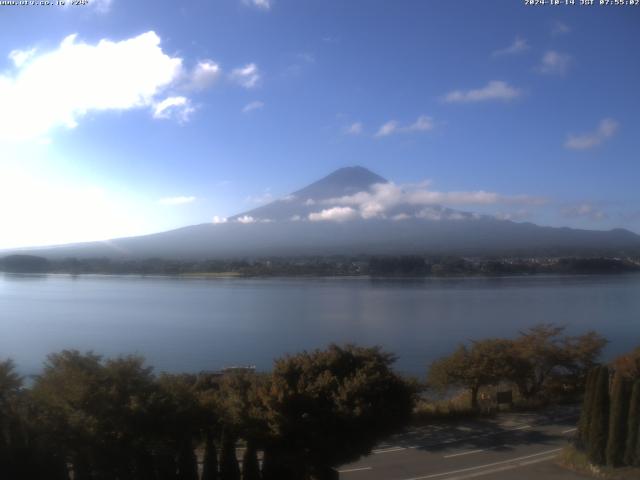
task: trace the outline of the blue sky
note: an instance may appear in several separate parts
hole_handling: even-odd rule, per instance
[[[526,6],[520,1],[461,2],[425,1],[232,0],[152,1],[97,0],[80,6],[0,6],[0,248],[91,240],[146,233],[223,218],[287,194],[342,166],[361,164],[402,186],[413,183],[455,208],[548,225],[603,229],[623,227],[640,233],[640,55],[636,54],[640,30],[640,6]]]

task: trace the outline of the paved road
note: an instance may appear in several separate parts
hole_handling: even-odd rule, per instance
[[[529,414],[505,414],[489,420],[464,421],[455,424],[443,423],[413,429],[395,437],[358,461],[339,468],[340,480],[460,480],[486,476],[492,480],[548,480],[582,480],[586,477],[563,470],[554,464],[554,460],[574,433],[578,414],[575,407],[556,407],[543,413]]]

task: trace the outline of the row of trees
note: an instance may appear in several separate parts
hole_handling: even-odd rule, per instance
[[[588,376],[583,406],[576,443],[579,448],[586,452],[590,462],[597,465],[607,465],[612,467],[629,466],[640,466],[640,347],[634,351],[617,359],[611,369],[607,366],[600,366],[591,370]]]
[[[292,276],[307,275],[324,276],[347,275],[396,276],[420,277],[432,275],[440,276],[533,274],[539,273],[588,274],[619,273],[638,271],[640,267],[637,261],[600,257],[593,258],[527,259],[497,258],[468,259],[452,256],[432,256],[412,255],[390,256],[351,256],[275,257],[244,259],[217,259],[183,260],[156,258],[137,259],[77,258],[50,259],[31,255],[18,254],[0,258],[0,270],[13,273],[128,274],[155,275],[185,275],[203,273],[232,273],[249,276]]]
[[[395,358],[377,348],[332,345],[325,350],[304,353],[277,359],[271,375],[248,372],[155,375],[139,356],[105,359],[91,353],[65,351],[50,355],[42,372],[29,388],[25,388],[11,361],[0,362],[0,468],[3,478],[19,479],[76,480],[169,480],[241,480],[272,480],[332,478],[332,467],[351,461],[368,452],[382,438],[402,427],[410,418],[416,392],[416,386],[395,374],[391,368]],[[243,456],[241,469],[235,451],[242,448]]]
[[[521,398],[529,400],[556,392],[569,393],[573,392],[580,393],[584,387],[587,373],[595,365],[607,341],[595,332],[591,331],[579,336],[564,335],[565,328],[551,324],[542,324],[522,331],[516,339],[493,338],[472,342],[468,345],[461,345],[450,355],[436,361],[431,365],[428,375],[428,384],[436,389],[463,388],[469,390],[472,408],[477,408],[479,392],[483,387],[496,386],[506,382],[515,386]]]

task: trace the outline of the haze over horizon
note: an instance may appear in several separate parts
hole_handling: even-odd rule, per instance
[[[393,182],[393,193],[408,189],[447,207],[544,225],[596,229],[625,228],[640,234],[640,165],[636,154],[640,149],[640,58],[635,52],[640,8],[530,8],[516,2],[470,3],[395,3],[363,1],[228,0],[182,4],[96,0],[83,7],[2,7],[0,14],[0,185],[1,249],[70,243],[140,235],[227,218],[283,197],[345,165],[360,165]]]

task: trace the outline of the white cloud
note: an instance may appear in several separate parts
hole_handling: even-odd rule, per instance
[[[184,123],[189,120],[192,113],[195,112],[195,108],[191,104],[190,100],[182,96],[177,96],[175,97],[169,97],[155,104],[154,103],[153,117],[157,119],[165,119],[176,118],[180,123]]]
[[[255,223],[257,220],[253,217],[248,215],[244,215],[244,216],[237,218],[237,222],[241,223],[242,224],[248,224]]]
[[[516,37],[512,44],[505,48],[496,50],[492,52],[492,56],[497,57],[501,56],[514,55],[521,53],[528,50],[529,46],[526,40],[520,37]]]
[[[434,123],[432,118],[426,115],[422,115],[417,118],[415,122],[406,126],[402,126],[395,120],[388,121],[379,128],[376,134],[377,137],[389,136],[390,134],[401,133],[422,132],[432,130],[434,127]]]
[[[532,217],[532,213],[527,210],[519,210],[511,212],[500,212],[495,214],[496,219],[514,221],[516,222],[526,220]]]
[[[537,69],[539,73],[551,75],[563,75],[567,73],[572,60],[571,56],[567,54],[552,50],[545,52]]]
[[[271,7],[271,0],[243,0],[243,3],[246,5],[254,6],[261,9],[265,10],[269,10]]]
[[[13,50],[10,52],[8,57],[11,59],[16,67],[22,67],[30,58],[34,56],[37,50],[36,48],[33,48],[29,50]]]
[[[350,207],[332,207],[334,208],[325,209],[319,212],[314,213],[310,213],[308,217],[310,221],[329,221],[342,222],[354,219],[358,216],[356,210]]]
[[[252,111],[261,109],[264,107],[264,103],[261,101],[253,101],[244,106],[242,110],[243,113],[248,113]]]
[[[478,89],[465,90],[458,90],[452,91],[445,95],[444,101],[451,103],[468,103],[495,100],[509,101],[521,96],[522,92],[520,89],[511,86],[506,82],[502,81],[492,80],[485,86]]]
[[[398,128],[398,122],[394,120],[392,120],[387,122],[381,126],[376,134],[376,136],[387,136],[393,134]]]
[[[160,47],[160,38],[153,30],[132,38],[120,41],[102,40],[93,45],[77,41],[76,35],[67,36],[55,50],[30,56],[27,60],[14,52],[13,61],[26,60],[13,70],[0,76],[0,139],[18,141],[31,139],[46,135],[49,131],[60,127],[75,128],[81,118],[93,112],[142,108],[151,108],[154,113],[161,102],[157,97],[182,76],[182,59],[165,54]]]
[[[93,7],[97,12],[102,13],[107,13],[110,9],[112,4],[112,0],[89,0],[89,5]]]
[[[323,203],[337,208],[350,207],[354,209],[361,218],[384,218],[396,208],[405,205],[416,207],[425,207],[441,205],[459,206],[482,205],[541,205],[547,202],[544,198],[526,195],[504,195],[483,190],[442,192],[431,190],[425,184],[400,186],[390,182],[389,183],[373,185],[369,191],[362,191],[352,195],[324,200]],[[418,215],[419,218],[434,218],[434,215],[441,216],[441,211],[428,208]]]
[[[343,128],[343,132],[348,135],[359,135],[363,133],[364,127],[363,129],[363,124],[360,122],[355,122]]]
[[[214,216],[212,220],[212,223],[217,224],[223,224],[228,222],[228,221],[227,217]]]
[[[605,220],[608,216],[603,211],[591,204],[587,203],[577,205],[573,206],[568,206],[561,209],[561,213],[564,217],[569,218],[584,218],[595,221]]]
[[[424,115],[420,115],[414,123],[405,128],[405,131],[412,132],[427,131],[431,130],[434,126],[432,118]]]
[[[551,30],[552,35],[560,35],[570,33],[571,29],[568,25],[564,23],[559,21],[555,21],[552,25]]]
[[[192,203],[197,199],[193,196],[176,196],[174,197],[166,197],[159,200],[158,203],[162,205],[174,206],[187,204]]]
[[[191,75],[190,87],[195,90],[204,90],[213,84],[218,78],[221,72],[220,66],[212,60],[205,60],[198,62]]]
[[[261,77],[258,67],[255,63],[251,63],[241,67],[237,68],[232,71],[230,75],[230,79],[234,82],[245,88],[250,89],[257,87],[260,83]]]
[[[567,148],[577,150],[583,150],[592,148],[599,145],[614,135],[618,128],[618,124],[615,120],[608,118],[604,118],[599,124],[596,130],[592,132],[580,135],[576,135],[570,134],[565,142],[564,146]]]

